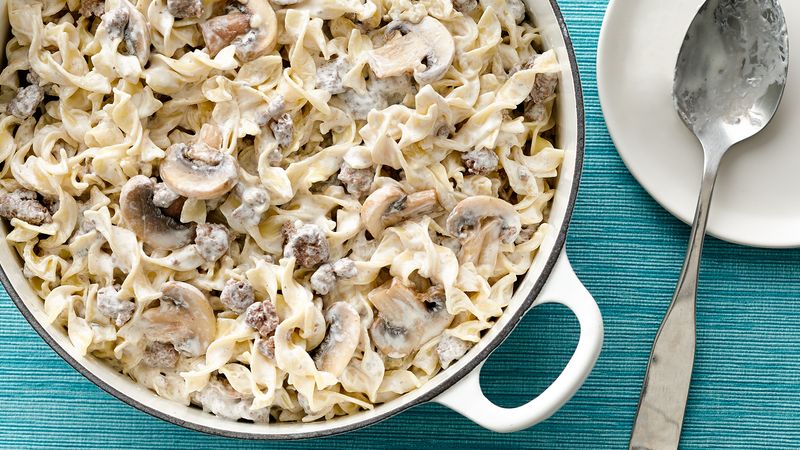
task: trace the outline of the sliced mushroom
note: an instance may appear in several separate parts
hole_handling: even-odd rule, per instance
[[[234,39],[243,34],[249,29],[250,23],[250,19],[248,15],[237,12],[233,12],[225,15],[214,17],[199,25],[208,51],[211,56],[216,56],[217,53],[232,43]]]
[[[129,180],[124,186],[120,195],[121,215],[130,228],[143,242],[151,247],[159,249],[176,249],[185,247],[193,241],[195,234],[194,225],[182,223],[167,215],[153,203],[155,184],[152,180],[142,175],[137,175]]]
[[[174,281],[169,281],[162,286],[162,294],[159,307],[146,310],[142,315],[142,323],[148,338],[151,342],[171,343],[178,352],[190,357],[195,357],[203,355],[214,338],[216,333],[216,322],[213,310],[205,295],[195,287],[186,283]]]
[[[277,33],[277,20],[273,9],[267,0],[254,0],[244,1],[228,0],[217,2],[216,16],[200,24],[200,28],[205,41],[207,50],[212,57],[224,48],[232,44],[236,47],[237,56],[244,62],[251,61],[271,51],[276,41]]]
[[[390,282],[370,292],[368,299],[379,311],[378,317],[373,323],[370,329],[370,334],[379,351],[392,358],[402,358],[414,352],[431,339],[441,334],[452,321],[453,317],[445,308],[444,293],[440,287],[433,287],[423,294],[418,294],[395,278]]]
[[[116,8],[111,9],[102,16],[102,26],[106,28],[110,38],[116,42],[120,42],[125,45],[121,50],[123,54],[135,56],[143,68],[149,59],[151,45],[149,27],[146,17],[128,0],[115,0]]]
[[[444,25],[433,17],[427,16],[416,24],[404,21],[394,21],[387,25],[384,31],[387,41],[384,45],[371,51],[368,56],[368,62],[372,70],[378,78],[390,77],[413,72],[415,80],[421,84],[429,84],[442,78],[449,68],[454,58],[455,48],[453,37]]]
[[[341,301],[333,304],[325,313],[325,320],[328,325],[328,329],[324,339],[315,352],[314,360],[318,370],[329,372],[338,377],[344,370],[352,358],[359,343],[360,331],[360,317],[357,311],[348,303]]]
[[[406,195],[404,191],[395,185],[387,185],[375,191],[367,197],[362,206],[361,213],[362,222],[373,237],[378,237],[386,227],[392,226],[407,220],[435,212],[440,207],[435,190],[422,191]]]
[[[198,141],[190,145],[179,143],[173,145],[168,149],[166,157],[160,167],[160,175],[169,188],[182,196],[202,200],[208,200],[217,198],[229,192],[237,184],[239,167],[235,158],[220,149],[221,141],[218,129],[212,125],[206,124],[198,135]]]
[[[473,196],[462,200],[451,212],[446,222],[447,232],[461,241],[461,247],[458,257],[461,263],[473,262],[477,266],[483,266],[487,270],[493,267],[499,250],[500,243],[514,243],[521,230],[521,223],[519,215],[512,205],[501,199],[487,196]]]

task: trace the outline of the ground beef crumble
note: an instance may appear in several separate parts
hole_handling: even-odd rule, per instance
[[[332,264],[323,264],[313,274],[310,279],[310,283],[313,290],[320,295],[326,295],[332,290],[336,282],[336,276],[334,272]]]
[[[319,226],[311,224],[306,224],[298,221],[293,224],[288,226],[284,225],[282,232],[286,241],[284,249],[284,257],[289,258],[294,257],[301,266],[307,268],[312,268],[318,264],[326,262],[329,258],[329,248],[325,233]]]
[[[102,15],[102,25],[107,31],[110,39],[113,40],[122,39],[125,35],[126,29],[128,25],[130,17],[130,12],[125,8],[116,8]]]
[[[333,269],[337,277],[347,279],[354,278],[357,274],[357,269],[354,261],[349,258],[342,258],[333,263]]]
[[[269,337],[273,334],[279,323],[279,319],[272,301],[266,300],[264,301],[251,304],[247,309],[245,313],[245,323],[259,332],[262,337]]]
[[[245,280],[238,281],[236,280],[228,280],[220,295],[220,301],[230,310],[239,314],[244,312],[255,302],[255,295],[254,290],[249,281]]]
[[[499,159],[495,152],[489,149],[481,148],[462,154],[462,160],[469,173],[483,175],[497,170]]]
[[[164,183],[161,182],[156,184],[154,188],[153,203],[156,206],[160,208],[168,208],[176,201],[180,198],[180,195],[173,191]]]
[[[25,189],[18,189],[10,193],[0,193],[0,216],[9,219],[16,218],[34,225],[40,225],[52,222],[52,216],[50,212],[39,200],[36,192]]]
[[[477,0],[453,0],[453,6],[455,9],[463,14],[467,14],[474,10],[478,5]]]
[[[344,162],[337,177],[345,186],[348,193],[360,197],[366,194],[370,191],[375,176],[375,172],[373,168],[355,169],[345,162]]]
[[[332,95],[343,93],[347,89],[342,84],[342,79],[351,66],[345,57],[339,57],[325,62],[317,69],[317,74],[316,87],[327,91]]]
[[[284,112],[285,106],[285,99],[281,94],[277,94],[269,100],[267,104],[256,113],[256,123],[262,127],[267,125],[272,120]]]
[[[130,320],[135,309],[135,305],[133,301],[121,299],[116,288],[109,286],[98,289],[97,296],[97,308],[100,313],[113,320],[117,326],[121,326]]]
[[[329,293],[335,285],[337,278],[348,279],[357,276],[357,270],[354,262],[348,258],[343,258],[331,264],[324,264],[320,266],[310,278],[311,288],[320,295],[325,295]]]
[[[237,226],[242,229],[237,232],[260,224],[263,215],[269,207],[269,195],[264,188],[256,186],[248,187],[240,183],[237,187],[237,193],[241,200],[241,204],[233,211],[232,215],[234,220],[230,224],[235,230]]]
[[[288,113],[284,113],[275,121],[270,124],[270,127],[277,142],[280,147],[287,147],[291,144],[294,131],[294,127],[292,118]]]
[[[473,344],[463,340],[447,334],[444,334],[437,346],[437,353],[439,357],[442,368],[446,369],[448,367],[456,360],[460,358],[471,348]]]
[[[79,10],[79,15],[86,17],[90,17],[94,16],[98,17],[102,16],[105,11],[105,0],[82,0]]]
[[[230,242],[230,235],[227,228],[224,225],[204,223],[205,224],[198,224],[196,228],[196,233],[195,244],[200,255],[206,260],[210,262],[215,262],[220,258],[228,251]]]
[[[149,366],[154,368],[167,369],[175,367],[179,359],[179,353],[171,343],[159,342],[151,342],[146,348],[144,352],[142,362]]]
[[[270,359],[274,359],[275,355],[275,343],[274,336],[270,336],[269,338],[265,339],[260,339],[256,341],[256,347],[259,352],[266,357]]]
[[[37,84],[32,84],[18,90],[15,96],[8,105],[7,112],[19,119],[26,119],[34,115],[37,109],[44,99],[45,89]]]
[[[174,17],[182,19],[183,18],[196,18],[202,16],[204,11],[203,2],[200,0],[167,0],[167,9]]]
[[[514,19],[516,24],[520,24],[525,20],[526,14],[526,6],[522,0],[506,0],[506,7],[511,14]]]

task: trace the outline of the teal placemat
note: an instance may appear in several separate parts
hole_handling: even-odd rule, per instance
[[[689,229],[661,209],[633,180],[616,153],[604,125],[595,87],[595,48],[607,0],[564,0],[560,1],[575,42],[586,94],[588,137],[587,157],[582,187],[569,238],[568,251],[576,271],[598,301],[605,317],[607,336],[600,362],[584,387],[569,404],[549,420],[529,430],[509,435],[489,433],[445,408],[426,404],[369,428],[346,435],[321,440],[287,444],[238,441],[207,436],[159,421],[120,403],[75,372],[38,338],[4,293],[0,297],[0,447],[9,448],[268,448],[301,447],[335,449],[368,448],[470,448],[625,449],[651,342],[667,306],[683,257]],[[744,248],[710,239],[706,246],[698,311],[698,343],[697,360],[682,442],[684,448],[800,448],[800,251],[772,251]],[[536,308],[489,361],[483,372],[484,388],[492,399],[505,406],[519,405],[545,388],[557,375],[575,346],[577,329],[574,318],[559,306]]]

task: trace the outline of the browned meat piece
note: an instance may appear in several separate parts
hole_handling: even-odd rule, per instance
[[[538,123],[542,123],[546,121],[548,117],[547,114],[547,108],[545,104],[541,103],[535,103],[531,101],[526,101],[524,104],[524,116],[526,120],[531,122]]]
[[[258,302],[254,303],[248,307],[245,313],[245,323],[249,326],[255,329],[265,338],[273,334],[279,323],[279,319],[274,306],[271,301],[267,300],[263,302]]]
[[[26,119],[34,115],[37,109],[44,99],[44,88],[35,83],[18,90],[16,95],[9,104],[7,110],[8,113],[20,119]]]
[[[497,170],[499,159],[495,152],[486,148],[482,148],[462,154],[462,160],[469,173],[483,175]]]
[[[204,223],[197,225],[196,232],[195,244],[200,255],[206,260],[210,262],[215,262],[220,258],[228,251],[230,242],[230,235],[227,229],[224,225]]]
[[[310,268],[327,261],[329,257],[329,249],[326,236],[322,229],[318,226],[310,224],[303,224],[299,221],[293,225],[294,231],[289,234],[290,229],[283,235],[288,237],[284,249],[284,257],[290,258],[294,256],[300,266]]]
[[[79,10],[80,15],[88,18],[93,16],[100,17],[104,14],[105,10],[105,0],[82,0]]]
[[[265,356],[270,359],[275,359],[275,345],[274,336],[270,336],[269,338],[265,339],[261,339],[257,341],[256,346],[259,352]]]
[[[153,204],[160,208],[168,208],[172,206],[181,196],[175,192],[168,187],[165,183],[157,183],[154,188],[153,197]]]
[[[233,280],[229,280],[226,284],[220,296],[221,302],[230,310],[239,314],[244,312],[255,302],[255,294],[252,285],[246,280],[239,281]]]
[[[345,162],[343,164],[337,177],[344,184],[347,191],[351,194],[360,197],[366,194],[370,191],[375,175],[375,171],[371,168],[355,169]]]
[[[284,113],[275,121],[270,124],[270,127],[277,142],[280,147],[286,147],[291,144],[293,135],[294,127],[292,118],[288,113]]]
[[[34,225],[39,225],[52,222],[52,217],[50,211],[38,200],[38,196],[35,192],[25,189],[18,189],[11,193],[0,193],[0,216],[9,219],[16,218]]]
[[[201,17],[204,11],[203,2],[200,0],[167,0],[167,8],[170,14],[179,19],[188,18],[196,18]]]
[[[465,341],[445,333],[437,346],[437,353],[439,357],[442,368],[445,369],[451,365],[456,360],[460,358],[472,347],[473,343]]]
[[[321,295],[326,295],[332,290],[336,282],[336,276],[331,264],[322,264],[310,278],[311,288],[317,293]]]
[[[455,9],[463,14],[467,14],[474,10],[478,5],[477,0],[453,0],[452,2],[454,9]]]
[[[122,326],[131,318],[135,309],[135,305],[133,301],[121,299],[116,288],[109,286],[98,290],[97,295],[97,308],[100,313],[113,320],[117,326]]]
[[[345,57],[338,57],[322,64],[317,70],[316,88],[328,91],[332,95],[343,93],[346,89],[342,84],[342,79],[351,66]]]
[[[142,361],[147,365],[154,368],[165,369],[173,368],[177,364],[179,357],[179,353],[171,343],[165,342],[153,342],[146,347]]]
[[[555,94],[558,83],[558,73],[538,73],[536,76],[533,88],[528,100],[537,103],[542,103],[551,99]]]
[[[508,11],[509,11],[517,24],[521,24],[525,20],[526,14],[526,7],[522,0],[506,0],[506,7]]]
[[[357,268],[353,260],[349,258],[342,258],[332,264],[333,269],[337,277],[347,279],[354,278],[357,274]]]

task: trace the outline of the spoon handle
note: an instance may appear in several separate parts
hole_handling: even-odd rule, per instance
[[[696,298],[699,270],[709,209],[722,152],[706,152],[703,177],[687,254],[673,299],[655,339],[644,380],[636,418],[633,426],[630,448],[636,450],[656,450],[677,449],[690,385],[695,353]]]

